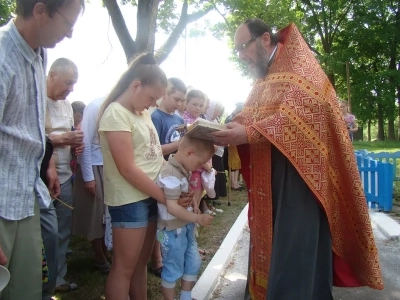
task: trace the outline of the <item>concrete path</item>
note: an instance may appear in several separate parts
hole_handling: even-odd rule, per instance
[[[249,247],[250,235],[248,226],[246,225],[244,229],[241,237],[236,246],[236,248],[229,262],[227,267],[221,276],[218,284],[213,291],[211,299],[220,300],[224,299],[228,300],[232,299],[238,299],[243,300],[244,298],[246,283],[247,279]]]
[[[380,262],[383,274],[385,287],[383,291],[374,290],[366,287],[360,288],[334,288],[333,294],[334,300],[400,300],[400,243],[398,239],[389,239],[380,231],[375,223],[372,223],[375,237],[379,253]],[[243,230],[238,235],[238,241],[229,258],[228,256],[227,262],[220,264],[226,266],[220,271],[218,280],[209,281],[209,291],[201,293],[197,288],[197,293],[195,298],[199,300],[213,299],[214,300],[243,300],[247,276],[247,269],[249,237],[249,233],[247,225],[243,225]],[[206,283],[206,278],[203,278],[203,287]]]
[[[372,223],[373,225],[374,234],[378,249],[381,268],[385,286],[382,291],[374,290],[366,287],[360,288],[334,288],[334,299],[337,300],[400,300],[400,244],[398,240],[388,240],[379,229],[375,223]]]

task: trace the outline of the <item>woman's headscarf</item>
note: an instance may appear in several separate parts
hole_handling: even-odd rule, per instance
[[[214,121],[215,120],[217,116],[214,116],[216,111],[217,107],[222,107],[222,104],[219,102],[215,100],[211,100],[210,98],[209,102],[209,106],[205,114],[206,119],[210,121]]]

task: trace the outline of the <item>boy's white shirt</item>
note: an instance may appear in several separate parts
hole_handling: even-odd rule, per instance
[[[160,174],[158,177],[157,184],[160,188],[169,187],[167,188],[174,189],[180,186],[182,193],[187,193],[189,190],[189,184],[187,179],[183,177],[181,181],[177,177],[171,176],[169,176],[162,178]],[[163,220],[172,220],[177,219],[177,218],[169,213],[168,212],[166,205],[158,203],[158,217]],[[188,207],[187,211],[193,211],[193,207]]]
[[[162,178],[160,174],[158,177],[157,184],[160,188],[167,187],[172,189],[176,188],[180,186],[181,188],[181,192],[187,193],[189,190],[189,184],[187,178],[182,178],[182,180],[180,180],[176,177],[172,176],[169,176]],[[157,202],[158,208],[158,217],[163,220],[167,220],[165,221],[172,220],[177,219],[177,218],[169,213],[168,212],[166,205],[158,203]],[[186,210],[191,212],[193,211],[193,207],[189,206]],[[176,229],[178,234],[180,233],[182,229],[178,228],[179,229]]]
[[[215,189],[215,173],[213,168],[211,172],[209,172],[203,171],[201,174],[201,181],[202,185],[206,192],[209,198],[215,198],[216,194]]]

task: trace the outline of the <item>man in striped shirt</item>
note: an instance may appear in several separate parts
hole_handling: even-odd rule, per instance
[[[0,247],[8,261],[4,264],[12,274],[10,282],[0,295],[0,299],[21,299],[40,300],[42,295],[41,285],[41,240],[39,206],[48,206],[50,202],[49,192],[39,176],[39,171],[45,148],[45,114],[46,96],[44,63],[45,59],[43,48],[52,48],[66,37],[71,38],[74,25],[84,6],[84,0],[16,0],[16,18],[0,29],[0,191]],[[49,188],[51,194],[60,193],[54,166],[48,170]],[[4,263],[4,256],[0,261]]]

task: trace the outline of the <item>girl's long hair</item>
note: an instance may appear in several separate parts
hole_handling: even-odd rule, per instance
[[[106,110],[110,104],[114,102],[125,92],[133,81],[139,80],[143,86],[149,86],[157,84],[157,83],[164,86],[167,86],[167,78],[165,74],[162,70],[157,64],[152,54],[148,53],[143,53],[134,57],[129,66],[127,70],[123,73],[118,81],[105,100],[99,112],[97,124],[97,129],[99,129],[99,125],[101,118]]]

